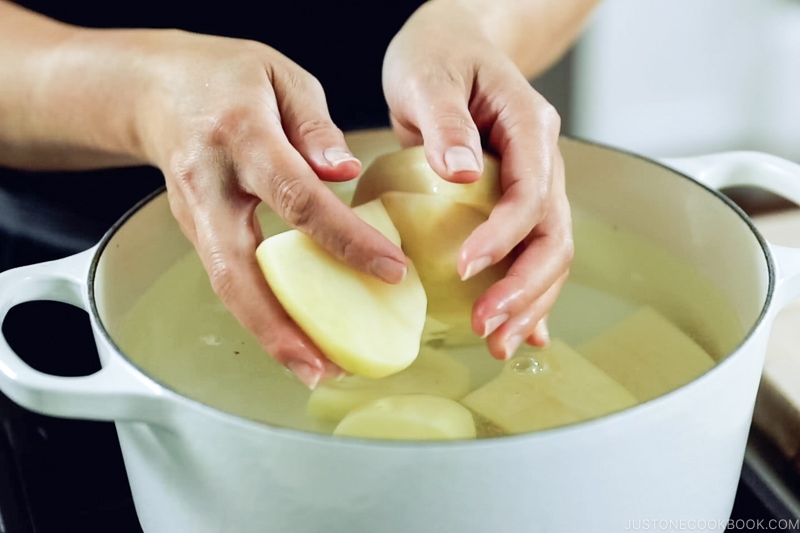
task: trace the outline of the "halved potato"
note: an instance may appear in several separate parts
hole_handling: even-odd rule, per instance
[[[490,382],[466,396],[460,401],[484,420],[504,433],[514,434],[533,431],[572,423],[600,416],[632,406],[637,403],[636,398],[621,385],[558,339],[554,339],[548,348],[542,349],[524,347],[504,365],[502,372]]]
[[[493,156],[487,153],[483,153],[484,165],[484,172],[478,181],[468,184],[452,183],[441,178],[428,164],[422,145],[400,150],[379,156],[367,167],[358,182],[351,204],[356,206],[378,198],[384,193],[390,191],[400,191],[433,195],[469,205],[487,217],[501,195],[499,161]]]
[[[469,392],[470,376],[466,366],[446,353],[423,345],[416,360],[406,369],[396,374],[379,379],[374,379],[354,375],[346,376],[337,380],[329,380],[321,384],[312,392],[307,405],[307,413],[316,419],[339,421],[349,412],[359,406],[383,397],[410,394],[426,394],[459,400]]]
[[[384,397],[356,408],[347,415],[335,428],[334,435],[376,439],[399,440],[441,440],[474,439],[476,435],[473,417],[470,411],[454,400],[436,396],[420,394]]]
[[[329,359],[350,373],[375,378],[384,377],[407,368],[417,358],[426,312],[427,299],[415,267],[410,262],[407,277],[400,284],[389,284],[353,269],[339,261],[298,230],[290,230],[265,239],[256,250],[257,260],[271,288],[288,313]],[[376,200],[354,209],[358,215],[397,244],[401,244],[398,233],[380,201]]]
[[[465,325],[469,329],[473,304],[490,286],[502,278],[510,265],[510,260],[506,259],[488,268],[466,281],[460,279],[457,266],[460,247],[476,227],[485,221],[487,217],[467,204],[455,202],[441,196],[392,191],[383,193],[381,199],[401,238],[403,250],[415,265],[428,298],[428,315],[449,326]]]

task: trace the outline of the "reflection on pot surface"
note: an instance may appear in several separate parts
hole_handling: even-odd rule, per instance
[[[474,412],[480,437],[524,432],[563,425],[617,411],[664,394],[701,375],[741,344],[745,329],[726,298],[710,279],[653,244],[594,219],[576,207],[574,215],[576,251],[570,277],[549,317],[552,346],[544,350],[523,346],[514,358],[506,363],[492,359],[478,336],[463,334],[464,328],[448,330],[446,326],[429,320],[420,356],[412,366],[399,374],[378,380],[352,376],[320,385],[313,393],[263,351],[251,335],[242,328],[213,293],[197,256],[190,251],[142,295],[125,319],[113,325],[111,333],[124,352],[148,374],[182,394],[223,411],[275,425],[328,434],[349,411],[381,397],[402,394],[431,394],[459,401]],[[268,216],[263,221],[266,235],[284,229],[279,221]]]

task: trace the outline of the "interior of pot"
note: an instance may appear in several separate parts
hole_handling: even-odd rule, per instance
[[[640,305],[652,306],[694,338],[717,362],[736,349],[760,318],[769,290],[769,269],[761,243],[744,216],[718,194],[673,171],[648,160],[608,148],[570,139],[562,139],[569,194],[575,220],[576,254],[569,277],[576,283],[565,290],[562,300],[570,300],[580,286],[597,287]],[[134,364],[173,390],[212,406],[251,419],[313,431],[330,432],[330,426],[300,420],[309,391],[266,355],[215,299],[192,248],[170,213],[166,193],[148,199],[108,234],[96,266],[92,289],[98,316],[109,337]],[[570,337],[579,343],[590,329],[574,330],[585,314],[612,315],[579,302],[574,307],[564,306],[551,312],[551,335]],[[375,156],[399,147],[389,132],[382,130],[350,134],[349,145],[366,167]],[[275,215],[264,210],[260,216],[267,235],[287,228]],[[354,183],[338,185],[338,192],[345,200],[352,192]],[[140,310],[144,295],[156,295],[145,312]],[[182,282],[192,283],[174,292],[169,276]],[[176,273],[176,266],[188,261],[190,269]],[[488,353],[480,359],[496,369]],[[182,360],[172,355],[179,352],[190,354]],[[240,391],[226,397],[225,390]]]
[[[705,188],[693,180],[650,160],[598,145],[570,139],[562,139],[561,146],[567,173],[567,190],[578,226],[581,213],[586,213],[610,226],[616,233],[635,236],[688,266],[700,276],[689,278],[643,259],[627,256],[613,237],[600,242],[587,240],[585,235],[576,230],[576,257],[571,271],[574,276],[608,282],[616,276],[613,259],[636,261],[643,274],[656,278],[659,293],[639,296],[704,343],[715,359],[720,359],[735,349],[758,321],[766,303],[770,275],[764,246],[747,217],[720,193]],[[720,317],[704,307],[704,293],[696,282],[706,279],[724,300]],[[637,292],[635,272],[629,272],[626,278],[614,280],[614,291],[629,293]]]

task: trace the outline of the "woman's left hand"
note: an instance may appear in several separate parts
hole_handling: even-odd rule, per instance
[[[508,359],[523,341],[543,347],[548,341],[546,317],[568,275],[573,249],[571,215],[565,189],[564,165],[558,146],[561,119],[555,109],[535,90],[506,52],[489,39],[474,13],[457,7],[457,3],[432,1],[419,8],[391,42],[384,59],[383,84],[395,131],[405,146],[423,144],[430,166],[444,179],[455,182],[473,182],[482,175],[482,139],[500,158],[502,195],[487,221],[478,227],[462,245],[458,264],[459,274],[466,279],[513,253],[515,258],[504,279],[494,284],[473,304],[472,329],[486,338],[489,351],[498,359]]]

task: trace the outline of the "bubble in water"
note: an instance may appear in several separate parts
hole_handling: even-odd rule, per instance
[[[532,356],[519,356],[511,360],[510,364],[511,370],[515,373],[524,375],[537,374],[544,372],[546,370],[546,366]]]
[[[207,335],[200,338],[200,341],[209,346],[220,346],[222,343],[222,339],[215,335]]]

